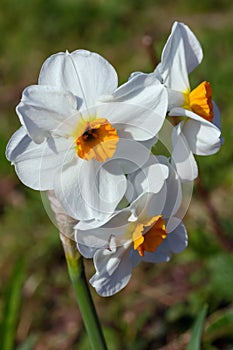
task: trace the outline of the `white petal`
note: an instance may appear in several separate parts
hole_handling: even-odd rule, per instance
[[[138,171],[133,173],[128,176],[128,180],[132,183],[134,189],[134,193],[133,198],[135,198],[141,194],[145,192],[158,193],[161,189],[165,181],[168,178],[169,170],[166,164],[160,164],[159,160],[155,156],[151,155],[147,162],[145,163],[143,167],[138,170]]]
[[[166,115],[168,101],[167,92],[163,85],[159,83],[157,79],[150,79],[150,84],[145,81],[149,79],[144,79],[140,75],[129,81],[121,87],[111,96],[106,99],[105,103],[98,106],[99,114],[106,117],[112,124],[118,124],[120,129],[131,134],[133,138],[139,141],[147,140],[153,137],[158,133],[162,126]],[[139,81],[142,79],[144,82]],[[138,85],[136,84],[139,79]]]
[[[220,114],[218,108],[214,102],[214,115],[213,122],[210,122],[202,117],[191,111],[181,108],[174,108],[170,111],[169,115],[176,116],[184,116],[190,118],[182,124],[182,130],[183,134],[186,138],[190,148],[193,153],[199,155],[208,155],[215,154],[220,148],[222,143],[220,119]]]
[[[107,170],[111,173],[116,174],[128,174],[140,168],[144,165],[148,158],[150,154],[150,150],[141,142],[137,142],[131,139],[125,139],[120,137],[117,147],[116,151],[111,159],[105,162],[104,167]]]
[[[175,116],[174,112],[174,108],[181,107],[184,105],[185,101],[185,97],[183,93],[184,92],[173,90],[172,91],[169,87],[167,90],[168,94],[168,107],[169,115],[174,116]],[[180,114],[179,115],[180,117]]]
[[[91,230],[91,229],[100,227],[104,225],[105,223],[109,221],[112,216],[110,218],[108,217],[104,220],[93,219],[89,220],[82,221],[78,221],[77,225],[74,227],[78,230],[84,231],[87,230]]]
[[[107,221],[103,221],[103,225],[88,229],[88,226],[80,225],[76,225],[75,230],[75,241],[79,244],[84,245],[88,247],[97,249],[104,248],[109,248],[110,244],[111,238],[114,237],[114,243],[115,247],[122,246],[125,242],[129,240],[130,234],[130,224],[128,220],[131,214],[130,209],[126,209],[116,213]],[[85,228],[85,231],[79,228]]]
[[[177,225],[175,229],[169,233],[168,234],[167,239],[171,252],[176,253],[176,254],[181,252],[186,248],[188,243],[188,239],[186,229],[183,223],[181,222]]]
[[[198,121],[203,124],[210,125],[212,125],[212,123],[207,120],[199,115],[190,110],[182,108],[183,107],[175,107],[171,109],[169,113],[170,116],[182,116]]]
[[[152,147],[155,146],[158,141],[158,136],[154,136],[154,137],[145,141],[141,141],[142,144],[147,148],[151,150]]]
[[[187,140],[189,144],[191,150],[194,154],[201,155],[208,155],[216,153],[220,149],[221,145],[221,141],[220,137],[221,133],[219,129],[215,125],[211,123],[201,123],[195,120],[189,119],[184,124],[182,130],[183,134]]]
[[[129,81],[128,81],[117,89],[112,95],[111,100],[115,102],[120,102],[133,105],[137,105],[143,108],[149,109],[153,109],[157,115],[166,115],[167,107],[167,95],[165,87],[161,83],[156,77],[155,73],[147,74],[140,73],[131,77]]]
[[[70,125],[71,117],[77,112],[78,102],[76,97],[72,93],[63,91],[53,87],[47,86],[43,86],[33,85],[35,86],[30,86],[24,90],[21,101],[16,110],[21,122],[26,128],[30,136],[34,142],[41,143],[45,137],[49,136],[50,132],[54,131],[59,128],[63,135],[69,133],[71,134],[73,128],[75,127],[74,122]]]
[[[185,48],[185,59],[187,67],[188,73],[191,73],[201,62],[203,58],[203,54],[202,49],[200,43],[194,34],[190,29],[188,26],[183,23],[179,22],[175,22],[173,27],[172,30],[174,37],[176,36],[178,40],[178,38],[182,39],[184,48]]]
[[[63,52],[50,56],[44,63],[41,70],[39,78],[39,84],[46,85],[51,85],[71,92],[83,100],[83,108],[87,109],[95,104],[99,96],[105,94],[110,94],[117,88],[118,80],[116,72],[110,63],[101,56],[95,53],[84,50],[78,50],[71,53],[63,53]]]
[[[153,193],[145,193],[140,196],[131,204],[130,208],[138,220],[143,223],[146,218],[147,221],[148,217],[150,217],[162,214],[167,194],[166,186],[164,185],[160,191],[160,192],[155,194]]]
[[[79,243],[77,243],[77,249],[79,250],[80,254],[81,254],[86,258],[88,259],[93,258],[94,255],[96,251],[96,248],[90,247],[86,245]]]
[[[169,115],[174,116],[184,116],[190,118],[183,123],[182,124],[182,130],[183,134],[186,138],[190,148],[193,153],[199,155],[208,155],[213,154],[217,152],[221,146],[222,142],[221,132],[218,127],[220,124],[220,117],[219,112],[216,105],[214,103],[214,118],[212,123],[202,117],[191,111],[180,107],[174,108],[169,112]]]
[[[106,250],[98,250],[94,256],[94,262],[97,272],[90,280],[90,282],[100,296],[110,296],[118,292],[124,288],[128,283],[131,277],[132,269],[132,265],[130,260],[128,256],[128,247],[126,244],[126,247],[122,247],[113,252]]]
[[[150,252],[145,251],[144,255],[141,259],[144,261],[152,263],[158,263],[165,262],[169,261],[172,255],[172,253],[168,244],[166,240],[167,238],[158,246],[158,248],[152,253],[148,253]]]
[[[182,132],[182,128],[183,122],[180,122],[173,130],[172,139],[173,143],[172,160],[172,162],[174,162],[177,172],[180,177],[182,181],[191,181],[195,179],[198,175],[198,170],[196,162],[192,153],[190,149],[189,144],[185,137],[183,136]]]
[[[212,122],[219,130],[223,129],[221,127],[221,123],[220,112],[218,108],[218,107],[214,101],[212,101],[213,103],[213,108],[214,116]]]
[[[159,66],[159,70],[163,78],[164,84],[168,87],[175,90],[180,91],[184,91],[189,88],[188,75],[201,61],[203,57],[202,49],[199,42],[191,30],[185,25],[183,23],[175,22],[172,28],[172,31],[167,41],[163,50],[161,61],[161,65]]]
[[[181,180],[177,172],[174,162],[170,163],[170,161],[167,157],[161,156],[157,156],[157,160],[162,164],[168,165],[169,171],[169,175],[166,181],[166,190],[167,192],[166,199],[162,213],[164,218],[169,218],[168,221],[169,222],[171,217],[172,219],[175,214],[181,221],[189,208],[192,197],[193,191],[193,181],[187,181],[185,182]]]
[[[214,112],[214,116],[212,122],[220,131],[222,131],[221,122],[220,112],[218,108],[218,107],[214,101],[211,102],[213,102]],[[224,139],[222,135],[220,137],[221,146],[224,142]]]
[[[6,150],[6,158],[13,163],[14,163],[15,158],[23,152],[24,148],[26,148],[28,144],[30,138],[28,136],[25,128],[24,127],[20,127],[12,136],[7,145]]]
[[[129,77],[128,80],[134,79],[136,76],[141,75],[142,75],[146,74],[140,71],[135,71],[137,72],[132,72]]]
[[[41,191],[54,189],[53,183],[56,172],[61,166],[62,162],[72,159],[74,153],[71,141],[68,139],[59,138],[55,139],[50,138],[40,144],[36,144],[30,139],[28,135],[23,136],[23,131],[19,131],[11,137],[7,150],[8,158],[15,166],[16,172],[20,180],[27,186],[36,190],[41,190]],[[22,137],[20,138],[20,133]]]
[[[158,157],[159,161],[167,166],[169,170],[169,175],[166,179],[166,186],[167,192],[166,201],[164,205],[163,214],[163,216],[167,218],[172,216],[176,214],[180,207],[182,202],[182,189],[180,179],[176,171],[175,167],[171,164],[169,162],[168,158],[164,157]]]
[[[74,161],[67,166],[61,167],[60,172],[56,175],[55,184],[55,192],[65,211],[71,216],[80,220],[90,220],[95,218],[99,220],[103,220],[112,214],[126,191],[127,185],[127,181],[124,175],[119,174],[119,175],[112,174],[105,170],[103,166],[104,163],[99,163],[94,160],[87,161],[77,157]]]

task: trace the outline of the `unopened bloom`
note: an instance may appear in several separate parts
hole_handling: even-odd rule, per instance
[[[127,181],[125,174],[133,171],[144,163],[149,155],[149,151],[136,141],[143,141],[148,139],[161,128],[166,114],[167,106],[167,94],[164,88],[158,80],[154,80],[154,86],[146,86],[146,79],[138,77],[117,89],[117,75],[113,67],[100,55],[83,50],[78,50],[71,53],[58,53],[48,58],[43,65],[39,77],[39,84],[30,86],[24,90],[22,99],[16,109],[22,126],[12,137],[7,148],[7,158],[15,165],[16,171],[21,181],[28,186],[37,190],[54,190],[57,197],[68,215],[77,219],[88,220],[95,218],[102,218],[111,214],[114,210],[126,191]],[[152,95],[157,95],[157,99],[151,99]]]
[[[135,175],[131,177],[131,181],[137,192],[141,186],[141,193],[131,203],[127,208],[118,211],[107,221],[98,226],[93,223],[80,223],[76,225],[76,231],[75,236],[79,250],[85,257],[93,259],[96,270],[95,275],[91,278],[90,282],[99,294],[103,296],[109,296],[114,294],[124,288],[131,278],[132,270],[140,261],[145,261],[154,263],[168,261],[173,253],[179,253],[187,246],[187,236],[185,228],[180,219],[175,215],[180,205],[181,200],[179,182],[178,178],[173,171],[171,166],[168,167],[161,164],[153,164],[153,160],[150,159],[143,171],[143,175],[139,169]],[[154,183],[151,182],[154,177]]]

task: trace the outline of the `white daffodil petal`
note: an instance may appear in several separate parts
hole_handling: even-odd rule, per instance
[[[23,152],[25,148],[27,148],[28,145],[31,139],[29,137],[27,133],[25,128],[22,126],[13,134],[7,145],[6,150],[6,158],[14,164],[15,158]]]
[[[185,25],[183,23],[175,22],[172,28],[172,31],[166,43],[162,54],[161,63],[158,69],[163,79],[164,84],[168,87],[175,90],[180,91],[186,91],[189,87],[188,74],[202,61],[203,55],[201,47],[199,42],[195,36],[189,28]]]
[[[169,261],[173,253],[177,254],[184,250],[186,248],[188,240],[186,231],[185,227],[182,222],[178,219],[179,223],[177,227],[171,232],[169,232],[166,238],[158,247],[155,251],[154,253],[150,253],[146,252],[145,253],[144,257],[142,259],[145,261],[155,263]]]
[[[177,38],[182,38],[184,49],[185,47],[185,60],[187,67],[188,74],[190,74],[201,62],[203,58],[203,52],[200,43],[197,38],[187,25],[183,23],[179,22],[175,22],[173,26],[172,31],[173,39],[176,35]]]
[[[129,252],[129,258],[131,262],[133,268],[137,266],[142,260],[142,258],[139,254],[137,250],[134,250],[133,246],[131,245]]]
[[[71,216],[79,220],[90,220],[95,218],[99,220],[104,220],[105,218],[113,213],[117,205],[125,193],[127,185],[127,181],[125,176],[121,174],[118,175],[112,174],[105,170],[102,163],[99,163],[94,160],[87,161],[77,157],[73,162],[60,168],[60,172],[56,175],[55,184],[55,192],[65,211]]]
[[[119,87],[112,95],[112,101],[124,103],[142,107],[142,108],[151,109],[158,115],[165,116],[167,111],[167,93],[165,87],[161,83],[156,77],[155,73],[147,74],[140,73],[131,77],[129,81]]]
[[[158,142],[158,138],[159,137],[155,136],[154,137],[145,141],[140,141],[145,147],[151,150],[152,147],[156,145],[155,144]]]
[[[79,243],[78,241],[77,246],[77,248],[82,256],[88,259],[89,259],[93,258],[94,254],[95,254],[97,249],[94,247],[95,248]]]
[[[174,113],[174,109],[178,109],[177,106],[183,106],[185,102],[185,97],[183,93],[183,92],[170,89],[170,88],[167,89],[168,95],[168,107],[169,115],[174,116],[181,116],[185,113],[185,109],[184,112],[182,109],[181,113],[183,114],[176,114]],[[180,110],[182,108],[179,108],[179,112]]]
[[[214,116],[212,122],[219,130],[223,129],[221,127],[221,123],[220,112],[218,108],[218,107],[214,101],[212,101],[213,103],[213,108]]]
[[[194,180],[197,176],[198,174],[198,170],[196,162],[189,146],[188,142],[181,132],[182,128],[183,122],[181,122],[173,129],[172,138],[173,145],[172,158],[172,164],[175,164],[176,169],[179,176],[183,181],[190,181]]]
[[[103,232],[102,236],[98,237],[97,233],[92,231],[84,231],[76,230],[75,233],[75,240],[77,244],[77,246],[80,252],[84,257],[88,258],[92,258],[97,249],[107,249],[109,244],[108,239],[109,241],[109,236],[108,232],[103,230],[101,233]]]
[[[139,75],[143,75],[146,74],[140,71],[136,71],[136,72],[131,73],[128,79],[129,80],[133,79],[137,76]]]
[[[159,215],[162,213],[164,206],[167,194],[166,188],[166,184],[165,183],[161,190],[157,193],[144,193],[137,197],[137,199],[131,203],[130,208],[131,210],[139,221],[142,220],[142,221],[146,218]]]
[[[97,228],[102,226],[107,222],[109,221],[112,216],[110,218],[108,217],[104,220],[98,220],[94,219],[82,221],[78,221],[77,226],[76,224],[75,229],[83,231],[88,230],[92,230],[93,228]],[[114,212],[113,216],[115,214]]]
[[[134,190],[134,198],[144,192],[158,193],[161,189],[166,179],[168,178],[169,172],[167,165],[159,163],[158,159],[152,155],[151,156],[141,169],[134,173],[128,176],[128,180],[132,183]]]
[[[131,214],[130,209],[124,209],[124,210],[114,213],[114,215],[107,220],[103,221],[102,225],[87,229],[88,226],[82,225],[77,224],[75,227],[75,241],[79,244],[84,245],[88,247],[97,249],[104,248],[110,248],[110,241],[112,237],[115,237],[114,242],[115,247],[123,246],[129,238],[130,234],[130,224],[128,220]],[[85,228],[85,231],[79,228]]]
[[[51,132],[56,132],[56,129],[60,129],[59,133],[64,135],[71,134],[75,121],[71,117],[77,112],[78,104],[77,98],[71,93],[67,91],[61,91],[56,88],[48,86],[33,85],[24,90],[21,101],[16,108],[17,113],[21,122],[26,128],[33,141],[37,143],[41,143],[47,135],[48,137]]]
[[[95,53],[84,50],[78,50],[71,53],[68,52],[64,53],[62,52],[51,56],[45,61],[42,67],[39,78],[39,84],[44,85],[49,85],[58,87],[64,90],[72,92],[76,96],[80,97],[83,101],[83,108],[87,109],[92,106],[95,105],[96,101],[100,95],[110,94],[117,88],[118,80],[116,72],[110,63],[101,56]]]
[[[171,164],[169,163],[168,158],[161,156],[157,158],[158,160],[159,161],[167,166],[169,170],[169,175],[166,179],[166,186],[167,192],[166,201],[164,205],[163,214],[164,217],[171,217],[176,214],[179,209],[181,205],[182,199],[182,189],[180,179],[176,171],[175,167]]]
[[[119,97],[114,99],[114,96],[104,103],[98,104],[98,114],[106,117],[113,125],[117,125],[117,129],[129,134],[137,141],[142,141],[150,139],[156,135],[163,125],[167,110],[168,99],[166,90],[162,84],[156,84],[143,88],[139,88],[143,91],[129,91],[128,95]],[[126,84],[131,85],[131,80]],[[124,86],[123,91],[127,89]],[[130,98],[131,94],[133,98]]]
[[[211,102],[213,102],[214,116],[212,122],[220,131],[222,130],[221,123],[220,111],[219,111],[218,107],[214,101]],[[224,142],[224,139],[221,135],[220,138],[221,146]]]
[[[170,259],[172,255],[172,254],[168,247],[167,248],[167,243],[166,243],[163,241],[153,253],[145,252],[143,257],[141,258],[142,260],[147,262],[154,263],[168,262]]]
[[[181,252],[186,248],[188,243],[188,239],[186,229],[183,223],[178,219],[179,223],[175,229],[172,232],[168,233],[168,235],[166,239],[169,245],[171,251],[176,254]]]
[[[220,137],[221,133],[219,129],[215,125],[211,123],[201,123],[195,120],[189,119],[184,124],[182,130],[183,134],[187,140],[191,150],[194,154],[201,155],[208,155],[215,154],[220,149],[221,145],[221,141]]]
[[[192,119],[206,125],[211,126],[214,124],[210,122],[199,115],[188,109],[187,109],[180,107],[175,107],[171,109],[169,113],[169,116],[188,117],[186,118]]]
[[[218,151],[222,144],[223,140],[221,136],[221,132],[220,113],[216,104],[213,102],[214,110],[214,118],[211,122],[191,111],[183,108],[174,108],[170,111],[169,115],[174,116],[184,116],[188,118],[182,125],[182,130],[183,134],[186,138],[190,148],[193,153],[199,155],[209,155],[214,154]]]
[[[116,174],[127,174],[131,173],[136,170],[141,168],[145,163],[150,155],[150,150],[146,147],[141,142],[137,142],[131,139],[120,138],[117,147],[116,151],[111,159],[105,162],[104,168],[111,173]]]
[[[129,259],[128,254],[128,244],[124,247],[118,248],[116,251],[112,252],[108,250],[98,250],[94,256],[94,263],[97,271],[95,275],[90,279],[90,282],[95,289],[98,294],[102,296],[110,296],[118,292],[124,288],[128,283],[131,277],[132,271],[132,265]]]
[[[35,143],[26,135],[20,139],[19,134],[24,134],[19,130],[23,130],[21,127],[12,137],[8,145],[7,152],[8,157],[15,166],[16,172],[21,181],[27,186],[33,189],[42,191],[53,189],[53,182],[55,173],[61,166],[64,160],[72,159],[74,153],[69,139],[64,139],[60,138],[54,139],[50,138],[39,145]],[[12,147],[15,142],[15,148]]]
[[[146,74],[141,72],[137,72],[130,76],[130,79],[125,83],[118,87],[111,96],[109,96],[110,101],[131,103],[132,104],[137,104],[144,101],[144,100],[149,98],[148,93],[144,91],[147,87],[158,86],[162,87],[162,86],[158,79],[157,80],[155,76],[153,73],[149,74]],[[151,99],[150,103],[153,103],[153,100]]]

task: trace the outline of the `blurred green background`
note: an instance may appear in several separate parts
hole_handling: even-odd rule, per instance
[[[0,205],[0,318],[2,335],[11,328],[11,339],[14,345],[0,346],[0,350],[71,350],[76,349],[85,350],[90,348],[69,280],[62,248],[57,230],[50,221],[42,205],[40,194],[23,186],[16,177],[14,170],[5,158],[4,154],[6,145],[11,135],[20,125],[14,110],[25,86],[35,84],[43,61],[50,55],[57,52],[82,48],[98,52],[110,61],[118,72],[120,83],[125,82],[131,72],[140,70],[146,72],[152,71],[151,49],[153,49],[158,60],[174,20],[181,21],[189,25],[201,42],[204,52],[204,61],[190,76],[193,86],[206,79],[211,82],[214,98],[221,110],[224,145],[217,155],[206,157],[197,157],[201,176],[196,183],[191,205],[185,219],[189,235],[189,247],[169,263],[156,265],[142,264],[136,269],[128,286],[121,293],[109,298],[101,298],[92,290],[110,350],[180,350],[185,349],[193,322],[205,303],[209,305],[203,338],[202,350],[224,349],[233,350],[233,221],[232,217],[233,199],[232,193],[233,155],[233,4],[231,0],[185,0],[85,0],[0,0]],[[145,34],[153,39],[153,47],[145,47]],[[86,265],[88,277],[93,273],[92,263],[88,261]]]

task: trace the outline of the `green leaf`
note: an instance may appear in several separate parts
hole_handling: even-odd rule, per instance
[[[207,341],[212,342],[219,338],[226,336],[232,336],[233,332],[233,311],[232,309],[230,310],[224,309],[218,311],[211,315],[211,316],[208,320],[208,324],[205,331],[204,341]]]
[[[15,336],[17,328],[18,314],[21,302],[21,291],[24,278],[25,265],[23,259],[19,259],[19,260],[16,264],[12,274],[9,282],[7,286],[4,300],[2,318],[0,330],[1,350],[13,350],[14,346]]]
[[[195,322],[192,330],[191,339],[189,344],[186,350],[200,350],[201,339],[203,330],[204,323],[207,311],[207,305],[205,305],[201,311]]]

